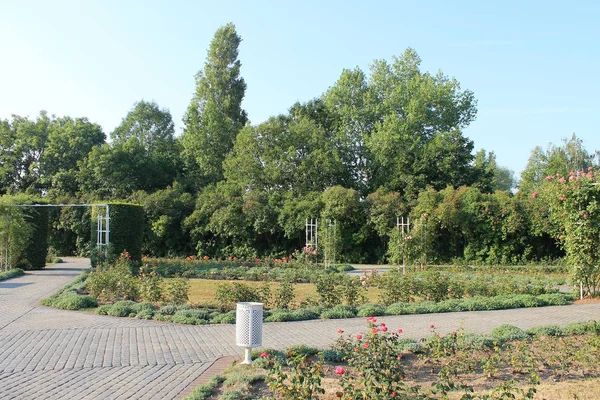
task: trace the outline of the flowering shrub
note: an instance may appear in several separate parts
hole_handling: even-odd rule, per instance
[[[271,290],[268,283],[262,283],[259,287],[255,288],[243,283],[232,281],[232,282],[218,285],[216,290],[215,297],[219,305],[224,309],[234,309],[237,302],[258,302],[269,303],[271,296]]]
[[[112,266],[99,266],[91,271],[87,279],[87,288],[91,295],[102,301],[129,300],[135,300],[139,295],[137,281],[133,275],[133,270],[135,267],[128,254],[124,252]]]
[[[551,220],[560,227],[559,238],[566,252],[568,261],[573,270],[573,277],[576,282],[582,282],[586,295],[595,296],[600,288],[600,183],[597,174],[590,168],[586,171],[571,172],[568,178],[558,176],[547,176],[539,200],[549,204]]]
[[[346,399],[387,399],[394,397],[404,398],[404,394],[414,393],[413,389],[409,388],[404,381],[405,377],[401,354],[398,350],[398,338],[400,334],[396,331],[390,331],[384,323],[377,323],[376,318],[368,318],[369,331],[366,335],[359,334],[354,336],[340,337],[335,346],[347,355],[348,371],[343,368],[336,369],[336,374],[341,376],[341,384],[342,390],[339,397]]]
[[[266,381],[267,385],[276,395],[276,399],[291,400],[312,400],[316,395],[326,393],[321,386],[321,382],[324,375],[322,358],[318,357],[317,361],[314,361],[302,351],[298,351],[291,349],[284,359],[272,356],[266,352],[262,353],[261,357],[266,358],[268,362],[266,366],[268,373]]]

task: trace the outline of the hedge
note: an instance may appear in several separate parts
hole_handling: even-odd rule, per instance
[[[32,226],[32,230],[29,240],[29,245],[25,251],[24,260],[18,267],[27,270],[37,270],[45,268],[48,249],[49,215],[49,207],[23,207],[25,220]],[[38,204],[48,204],[45,202],[34,202]]]
[[[114,262],[124,250],[130,254],[132,260],[141,261],[142,257],[142,248],[145,217],[143,207],[139,205],[124,203],[108,203],[110,214],[110,229],[108,262]],[[92,206],[91,231],[91,245],[95,246],[97,235],[97,224],[99,212],[104,214],[105,206]],[[96,265],[97,255],[92,249],[91,254],[92,267]]]
[[[47,240],[49,228],[49,211],[48,207],[26,207],[18,207],[23,216],[24,222],[30,226],[31,230],[27,245],[15,267],[25,270],[39,270],[45,267],[48,248],[48,244]],[[39,198],[23,194],[11,196],[4,196],[8,204],[20,205],[48,204],[47,202]]]

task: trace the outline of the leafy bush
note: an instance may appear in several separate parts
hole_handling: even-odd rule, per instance
[[[182,310],[186,310],[190,308],[188,306],[172,304],[168,304],[168,305],[161,306],[159,310],[158,309],[157,314],[162,315],[174,315],[177,311]]]
[[[24,270],[23,270],[19,268],[15,268],[10,270],[0,272],[0,281],[24,275]]]
[[[122,317],[135,316],[137,313],[135,306],[137,306],[135,302],[128,300],[120,301],[113,304],[111,308],[107,312],[108,315],[116,317]]]
[[[320,303],[324,306],[328,308],[333,307],[339,303],[342,296],[341,279],[339,275],[333,274],[322,274],[317,277],[315,281],[315,287],[318,294],[320,298]]]
[[[382,303],[385,305],[390,305],[396,303],[407,303],[411,300],[411,296],[413,292],[413,280],[407,275],[403,275],[391,272],[384,277],[380,278],[377,283],[377,287],[381,290],[380,298]]]
[[[132,263],[128,254],[123,253],[114,265],[106,267],[99,266],[91,272],[87,280],[87,287],[91,295],[102,301],[110,301],[126,299],[129,300],[135,300],[139,294],[137,279],[133,275],[132,268]]]
[[[164,290],[166,301],[172,304],[183,304],[187,302],[189,298],[189,285],[186,279],[182,278],[175,278],[168,280],[166,286]]]
[[[561,327],[556,325],[551,325],[553,326],[546,326],[534,327],[526,330],[526,333],[532,336],[562,336],[563,333]]]
[[[275,291],[273,301],[274,308],[287,309],[295,298],[295,289],[293,284],[289,281],[283,281],[280,285]]]
[[[491,334],[496,337],[502,341],[524,340],[529,337],[526,332],[519,328],[515,326],[507,324],[504,324],[494,329]]]
[[[236,322],[236,311],[234,310],[227,313],[220,314],[214,317],[210,320],[210,323],[217,324],[232,324]]]
[[[545,305],[566,305],[571,303],[575,299],[575,295],[570,293],[550,293],[548,294],[543,294],[538,296],[538,299],[544,301]]]
[[[298,345],[295,345],[291,346],[286,349],[285,353],[290,354],[300,355],[307,356],[313,356],[318,354],[320,350],[316,348],[311,346],[307,346],[302,344]]]
[[[98,303],[95,297],[88,295],[81,296],[74,293],[69,293],[58,298],[52,305],[56,308],[68,310],[78,310],[88,308],[93,308],[98,306]]]
[[[376,304],[364,304],[360,306],[359,305],[357,312],[357,316],[362,317],[367,317],[380,316],[385,315],[386,311],[386,309],[384,306]]]
[[[267,302],[268,298],[266,294],[270,294],[270,288],[268,284],[262,285],[258,288],[254,288],[247,284],[238,282],[230,282],[232,283],[219,284],[215,294],[215,298],[221,307],[225,309],[231,309],[235,308],[235,304],[241,302]]]
[[[354,308],[350,306],[346,305],[337,305],[332,308],[324,311],[320,314],[320,318],[325,319],[335,319],[352,318],[356,316],[356,312]]]

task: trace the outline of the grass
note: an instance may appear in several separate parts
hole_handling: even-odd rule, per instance
[[[229,282],[227,281],[219,281],[203,279],[190,279],[189,282],[190,287],[189,296],[190,303],[195,304],[201,304],[214,303],[217,286]],[[299,283],[294,285],[296,297],[296,304],[310,299],[318,299],[318,295],[314,284],[308,283]],[[379,302],[380,289],[375,288],[369,288],[366,293],[367,302],[375,303]],[[265,282],[237,280],[235,282],[243,283],[253,287],[257,287]],[[273,291],[281,285],[275,282],[268,283]]]

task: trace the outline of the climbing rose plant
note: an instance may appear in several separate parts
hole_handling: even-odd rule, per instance
[[[600,288],[600,188],[599,175],[591,167],[586,171],[571,172],[567,178],[556,175],[547,176],[540,193],[532,193],[535,199],[546,202],[549,206],[551,222],[559,226],[559,240],[565,250],[568,262],[572,269],[574,282],[582,282],[585,296],[595,296]]]

